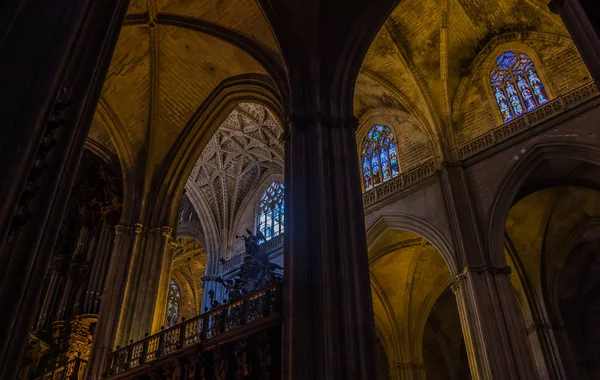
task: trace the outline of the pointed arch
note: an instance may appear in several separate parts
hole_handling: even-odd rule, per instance
[[[151,219],[155,225],[172,225],[177,218],[178,207],[186,182],[190,175],[204,148],[219,127],[239,103],[248,102],[261,104],[269,109],[282,126],[283,124],[283,108],[277,88],[268,76],[251,74],[233,77],[222,82],[201,105],[190,119],[170,150],[161,169],[156,174],[151,198],[158,206],[153,212]]]

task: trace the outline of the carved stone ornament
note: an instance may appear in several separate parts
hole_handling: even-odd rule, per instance
[[[262,105],[246,103],[240,103],[218,129],[208,143],[192,171],[185,188],[194,186],[204,198],[218,226],[222,229],[231,229],[235,217],[247,195],[255,192],[265,176],[271,173],[283,173],[284,161],[284,149],[282,139],[282,129],[271,113]]]

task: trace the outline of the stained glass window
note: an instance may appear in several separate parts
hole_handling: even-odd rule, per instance
[[[393,133],[389,127],[382,125],[375,125],[369,131],[362,144],[361,160],[362,164],[362,171],[365,190],[369,190],[376,186],[388,181],[399,174],[399,169],[398,154]]]
[[[180,305],[181,294],[178,286],[175,281],[171,278],[170,284],[167,307],[166,326],[170,327],[176,325],[178,321],[179,317]]]
[[[497,58],[495,66],[491,73],[490,81],[496,102],[504,122],[507,122],[528,112],[533,110],[549,101],[548,95],[532,61],[528,55],[524,53],[510,51],[506,51]]]
[[[269,240],[283,233],[284,231],[284,184],[273,182],[265,191],[261,197],[260,206],[260,212],[258,218],[258,229],[264,235],[265,240]]]

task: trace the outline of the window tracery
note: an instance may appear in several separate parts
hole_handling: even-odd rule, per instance
[[[519,52],[507,51],[499,56],[496,61],[495,66],[491,71],[490,80],[496,103],[502,116],[504,122],[510,121],[548,102],[549,98],[532,60],[527,54]]]
[[[166,324],[168,327],[176,325],[178,323],[180,308],[181,295],[179,287],[173,279],[171,279],[170,282],[167,307]]]
[[[257,222],[259,231],[264,235],[266,241],[283,233],[284,231],[284,184],[273,182],[265,191],[262,196],[259,207],[260,211]]]
[[[367,135],[363,140],[362,145],[361,155],[363,178],[364,184],[367,191],[383,183],[388,181],[399,174],[399,168],[397,148],[395,142],[395,138],[393,133],[389,127],[382,125],[375,125],[369,131]]]

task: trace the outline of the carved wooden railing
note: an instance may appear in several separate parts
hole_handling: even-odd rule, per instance
[[[416,168],[401,174],[397,177],[363,194],[363,206],[366,207],[374,203],[378,200],[386,197],[391,194],[418,182],[434,174],[436,170],[435,159],[430,159]]]
[[[78,358],[75,359],[55,368],[54,370],[47,372],[40,378],[43,380],[79,380],[83,379],[87,363],[85,360]]]
[[[246,329],[267,319],[281,316],[281,284],[277,284],[248,295],[241,299],[222,306],[188,320],[122,348],[118,348],[109,355],[106,371],[106,376],[114,376],[170,355],[177,355],[178,351],[195,346],[201,343],[204,345],[218,341],[220,336],[225,333],[234,334],[242,329]]]
[[[285,235],[281,234],[263,243],[259,247],[261,255],[267,255],[282,247],[283,243],[284,236]],[[239,254],[224,262],[223,265],[223,273],[226,273],[232,270],[239,268],[243,264],[244,260],[244,254]]]
[[[598,94],[598,89],[594,83],[590,83],[553,100],[546,104],[510,122],[504,124],[491,130],[464,144],[457,147],[453,151],[456,160],[461,160],[469,157],[490,147],[499,142],[541,123],[546,120],[587,100]]]

